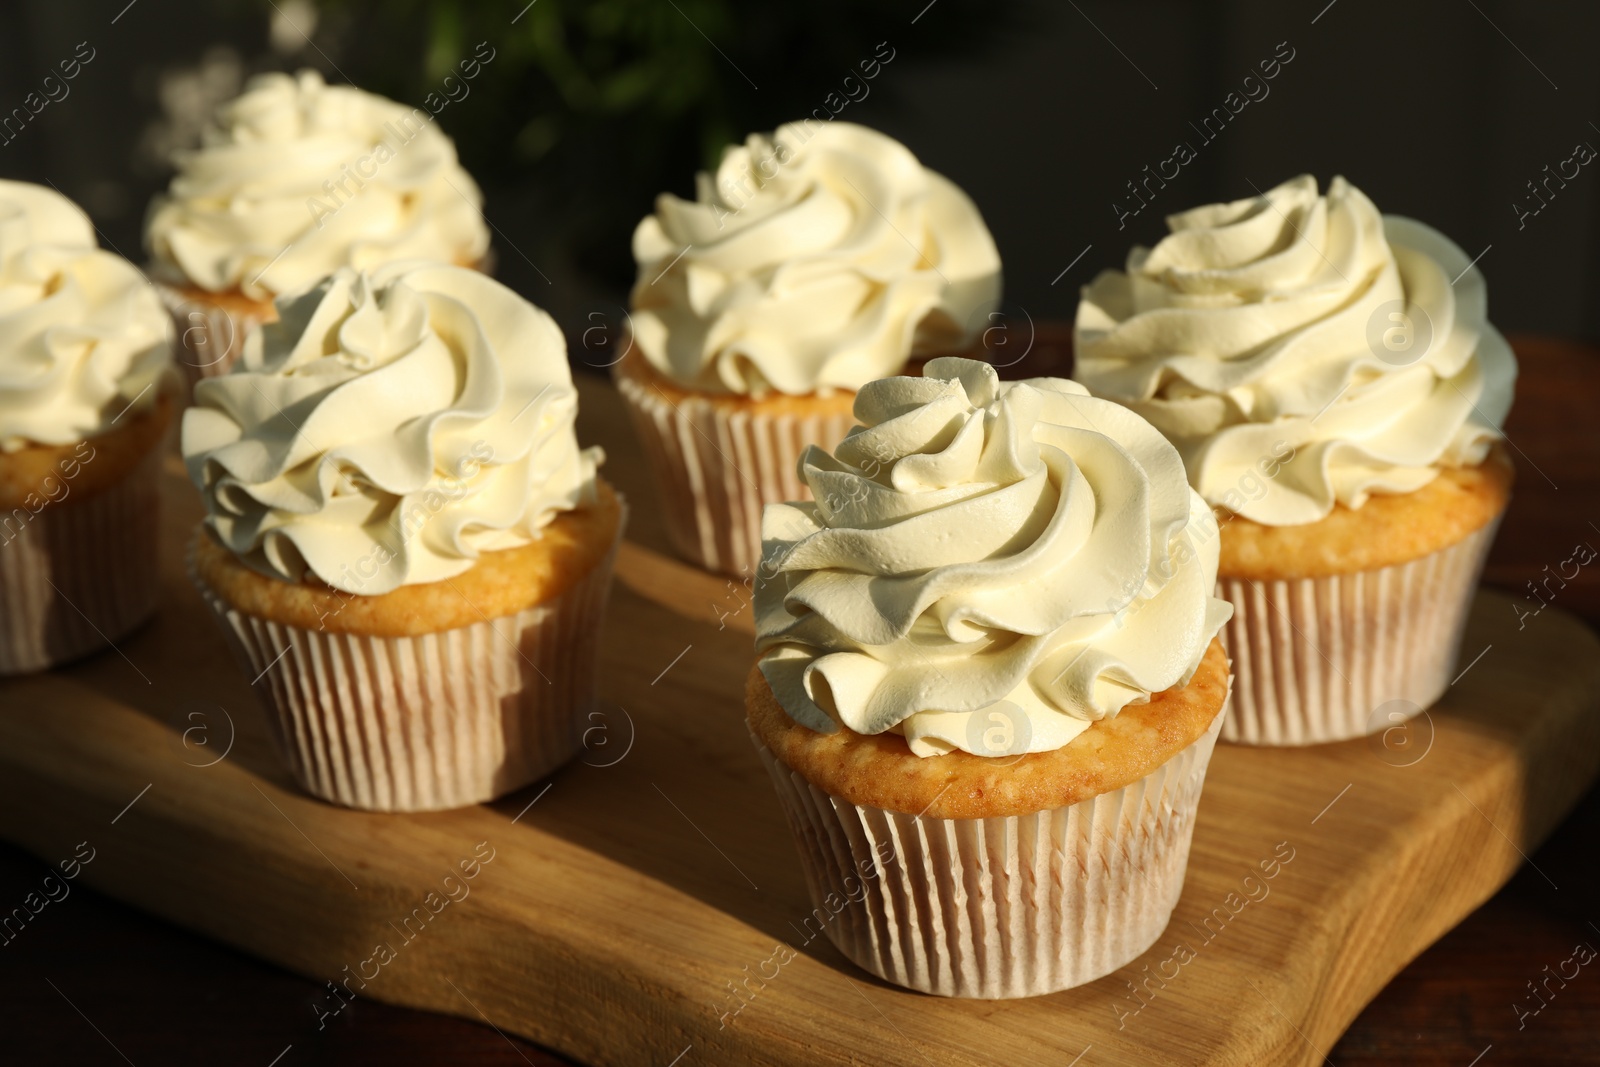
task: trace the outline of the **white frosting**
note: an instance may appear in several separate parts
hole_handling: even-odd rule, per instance
[[[700,173],[696,202],[664,194],[635,231],[632,248],[640,270],[633,292],[632,330],[643,354],[657,370],[684,385],[704,392],[805,394],[833,388],[848,390],[901,370],[912,355],[963,350],[986,324],[981,313],[1000,297],[1000,262],[992,238],[972,201],[950,181],[923,167],[906,147],[881,133],[849,123],[805,121],[729,148],[715,176]]]
[[[1486,319],[1486,283],[1464,251],[1432,229],[1409,219],[1382,215],[1361,192],[1337,176],[1322,197],[1312,176],[1301,176],[1254,198],[1203,207],[1168,218],[1171,234],[1152,249],[1134,248],[1124,272],[1104,272],[1084,290],[1076,321],[1077,376],[1095,394],[1127,404],[1165,432],[1183,454],[1191,482],[1208,502],[1270,526],[1309,523],[1327,516],[1337,502],[1358,509],[1373,492],[1410,492],[1428,483],[1443,468],[1483,462],[1511,403],[1516,367],[1510,347]]]
[[[172,366],[170,319],[146,278],[124,258],[98,249],[93,223],[74,203],[49,188],[0,179],[0,451],[14,451],[30,444],[66,444],[105,432],[124,417],[157,403],[161,380]]]
[[[311,575],[346,592],[377,595],[403,585],[445,580],[468,569],[481,552],[520,546],[536,538],[556,513],[593,499],[598,449],[579,450],[573,428],[577,402],[561,333],[549,316],[491,278],[464,267],[399,262],[367,274],[343,269],[312,290],[278,303],[280,321],[252,333],[233,372],[201,382],[183,422],[182,447],[190,475],[205,497],[209,526],[226,546],[254,569],[290,582]]]
[[[923,378],[900,377],[868,383],[858,394],[854,413],[862,423],[831,456],[814,446],[801,458],[800,472],[816,501],[769,506],[763,519],[764,561],[755,599],[760,667],[782,706],[798,724],[826,733],[841,725],[860,733],[902,732],[913,752],[926,757],[959,749],[986,756],[1059,749],[1097,720],[1190,679],[1232,608],[1212,595],[1218,562],[1217,524],[1187,483],[1178,454],[1149,424],[1119,405],[1089,397],[1077,383],[1055,378],[1002,384],[988,363],[946,357],[928,362]]]
[[[207,291],[240,291],[258,300],[304,289],[340,267],[369,268],[412,257],[475,265],[490,245],[478,187],[458,163],[454,145],[427,113],[345,85],[327,86],[316,71],[306,70],[293,77],[278,72],[253,78],[243,95],[222,107],[198,150],[180,153],[169,193],[153,202],[147,226],[147,245],[159,265]]]

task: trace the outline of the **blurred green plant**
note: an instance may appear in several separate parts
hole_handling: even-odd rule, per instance
[[[661,190],[691,194],[694,170],[714,165],[726,144],[811,112],[885,40],[903,63],[973,55],[996,36],[1005,6],[973,0],[938,0],[912,24],[926,0],[812,0],[806,3],[740,3],[735,0],[536,0],[524,8],[524,0],[319,0],[318,47],[302,57],[313,64],[324,58],[364,87],[418,105],[483,41],[495,50],[494,59],[470,85],[471,95],[442,112],[439,120],[491,197],[491,216],[508,205],[524,226],[566,243],[577,263],[611,284],[626,284],[632,273],[628,236]],[[872,91],[892,97],[894,78],[873,82]]]

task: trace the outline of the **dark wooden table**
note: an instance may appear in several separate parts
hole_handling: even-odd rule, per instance
[[[557,1065],[569,1062],[484,1025],[358,1000],[320,1032],[312,1008],[321,986],[153,919],[74,884],[69,897],[50,906],[0,953],[0,1064],[200,1063],[252,1067],[374,1064]],[[1575,948],[1600,949],[1600,794],[1592,791],[1504,889],[1396,977],[1327,1054],[1340,1067],[1399,1063],[1463,1067],[1600,1064],[1600,958],[1572,973]],[[1558,568],[1580,541],[1600,547],[1600,350],[1562,340],[1517,338],[1523,373],[1507,432],[1520,468],[1516,496],[1492,554],[1487,581],[1516,592]],[[24,852],[0,844],[0,913],[38,889],[49,868]],[[1545,597],[1600,625],[1599,562]],[[1054,335],[1043,339],[1026,369],[1031,373],[1062,372],[1069,358]]]

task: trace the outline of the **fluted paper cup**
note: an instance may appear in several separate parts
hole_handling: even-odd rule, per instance
[[[804,925],[819,926],[845,955],[865,970],[897,985],[935,995],[987,999],[1031,997],[1082,985],[1112,972],[1145,952],[1164,931],[1180,896],[1204,777],[1227,705],[1204,734],[1148,776],[1122,788],[1064,807],[1027,815],[958,820],[916,816],[847,802],[821,791],[781,762],[759,739],[755,740],[796,840],[814,910]]]
[[[21,507],[1,517],[0,532],[0,674],[31,672],[66,662],[114,644],[154,613],[159,599],[159,488],[162,447],[156,446],[118,482],[81,497],[68,496],[34,514]]]
[[[276,307],[269,301],[251,301],[239,294],[228,294],[233,299],[218,299],[203,291],[178,287],[157,282],[155,286],[175,325],[175,355],[190,387],[207,378],[226,374],[242,353],[245,338],[251,329],[277,319]]]
[[[767,504],[811,499],[810,491],[797,475],[798,457],[811,444],[832,451],[856,424],[850,410],[809,414],[764,412],[730,408],[691,394],[675,401],[622,364],[614,377],[628,408],[657,486],[674,550],[703,569],[738,577],[756,575],[761,559],[761,517]]]
[[[1338,741],[1382,732],[1438,701],[1455,676],[1461,638],[1483,563],[1498,524],[1498,519],[1453,545],[1404,564],[1328,577],[1271,581],[1219,578],[1217,596],[1232,602],[1235,612],[1221,635],[1235,672],[1232,705],[1221,734],[1224,741],[1263,745],[1295,746]]]
[[[198,575],[190,557],[190,576],[220,620],[242,668],[258,687],[276,745],[297,782],[311,795],[348,807],[387,812],[443,810],[485,802],[524,787],[566,763],[580,751],[595,697],[600,634],[622,522],[610,551],[584,578],[553,600],[513,614],[449,630],[413,636],[389,637],[313,630],[240,613],[217,596]]]

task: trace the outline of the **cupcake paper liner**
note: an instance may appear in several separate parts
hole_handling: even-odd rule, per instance
[[[191,553],[190,576],[220,620],[241,665],[258,687],[276,745],[298,783],[312,795],[348,807],[387,812],[442,810],[484,802],[520,789],[561,766],[579,752],[595,699],[600,634],[622,522],[607,557],[560,597],[517,613],[426,635],[390,637],[313,630],[244,614],[222,601],[196,573]]]
[[[1034,996],[1078,986],[1110,973],[1141,955],[1162,933],[1180,896],[1204,777],[1226,706],[1204,735],[1149,775],[1120,789],[1066,807],[1020,816],[956,820],[911,815],[850,803],[821,791],[782,763],[758,738],[755,742],[797,842],[814,911],[797,927],[813,937],[818,927],[857,965],[893,984],[936,995],[988,999]]]
[[[200,380],[225,374],[242,353],[245,338],[250,329],[276,318],[275,307],[269,303],[262,303],[249,310],[214,303],[193,292],[158,283],[154,284],[174,323],[176,360],[191,387]]]
[[[1498,524],[1497,520],[1453,545],[1407,563],[1384,568],[1318,578],[1266,581],[1220,578],[1217,594],[1235,606],[1222,635],[1235,675],[1232,706],[1220,736],[1226,741],[1263,745],[1294,746],[1337,741],[1379,733],[1436,702],[1453,680],[1463,630],[1483,563]]]
[[[67,481],[68,496],[32,515],[23,507],[0,516],[0,675],[40,670],[110,646],[152,615],[159,600],[159,487],[162,447],[156,446],[118,483],[78,498]]]
[[[679,554],[707,570],[738,577],[755,576],[761,561],[761,518],[766,504],[811,499],[810,491],[795,472],[800,455],[811,443],[830,450],[838,445],[856,423],[852,414],[778,415],[726,409],[694,396],[675,404],[643,380],[619,372],[615,380],[628,407],[659,490],[670,538]]]

